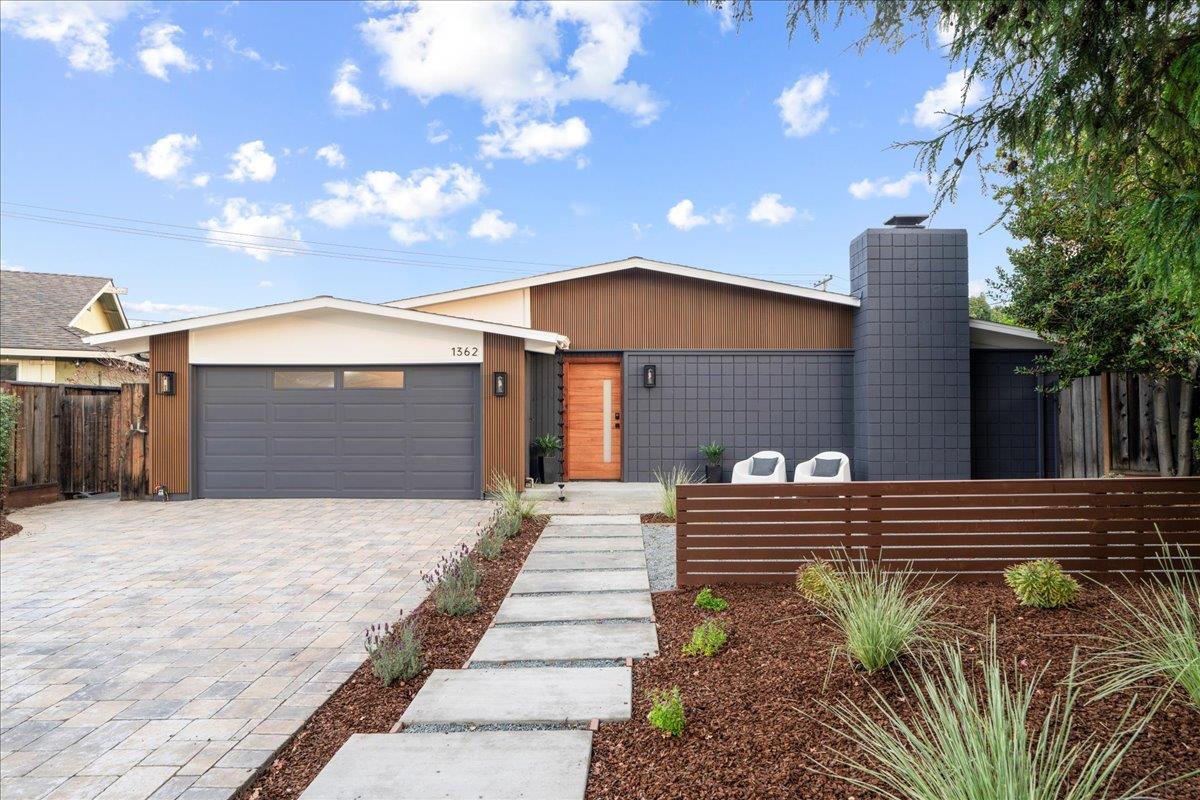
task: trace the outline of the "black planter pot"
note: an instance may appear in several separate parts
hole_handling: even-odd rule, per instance
[[[723,482],[723,472],[722,465],[718,464],[707,464],[705,468],[706,483],[713,484],[718,484]]]

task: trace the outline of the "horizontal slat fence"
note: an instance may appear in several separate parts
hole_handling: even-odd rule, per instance
[[[908,566],[921,573],[946,573],[969,579],[996,579],[1004,568],[1016,562],[1038,558],[1057,558],[1068,571],[1088,573],[1142,573],[1155,571],[1160,541],[1183,546],[1192,555],[1200,558],[1200,477],[1168,478],[861,482],[838,484],[707,484],[679,486],[676,547],[678,585],[682,587],[730,583],[783,583],[792,581],[799,565],[814,558],[830,558],[840,553],[881,559],[885,565]]]

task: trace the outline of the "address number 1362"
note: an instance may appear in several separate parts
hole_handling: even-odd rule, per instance
[[[461,357],[477,357],[479,354],[479,347],[452,346],[450,349],[452,356]]]

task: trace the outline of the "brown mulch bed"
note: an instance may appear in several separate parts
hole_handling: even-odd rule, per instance
[[[488,627],[548,519],[544,516],[523,522],[519,534],[506,542],[499,558],[491,562],[479,560],[485,576],[478,590],[480,607],[473,615],[459,618],[446,617],[435,612],[428,597],[415,612],[424,615],[423,648],[426,666],[419,675],[408,681],[384,688],[372,674],[366,662],[322,705],[296,734],[237,796],[238,800],[288,800],[298,797],[353,733],[386,733],[398,721],[433,669],[461,669]]]
[[[641,514],[640,520],[642,524],[675,524],[675,520],[660,512],[655,512],[651,513],[645,513]]]
[[[664,592],[653,595],[662,656],[635,664],[632,722],[602,725],[595,737],[587,796],[593,800],[648,798],[864,798],[864,792],[812,770],[812,759],[828,754],[827,748],[851,749],[818,723],[832,720],[819,703],[846,695],[861,706],[871,703],[871,686],[894,702],[900,695],[895,678],[886,671],[869,677],[852,669],[844,656],[834,660],[828,686],[823,688],[837,636],[790,587],[722,587],[716,592],[730,601],[730,609],[721,614],[733,627],[728,648],[713,659],[681,656],[680,649],[706,613],[693,607],[694,591]],[[998,584],[955,584],[948,588],[943,620],[985,634],[993,614],[997,621],[998,652],[1007,663],[1019,662],[1026,675],[1049,663],[1033,708],[1034,719],[1042,719],[1055,685],[1067,674],[1073,646],[1085,643],[1114,602],[1099,587],[1088,590],[1076,609],[1047,611],[1019,607],[1009,590]],[[1159,768],[1158,779],[1178,776],[1200,765],[1200,712],[1176,702],[1162,707],[1127,756],[1117,778],[1124,786]],[[647,722],[647,690],[680,686],[688,724],[681,739],[663,739]],[[1117,697],[1076,708],[1074,735],[1105,734],[1114,729],[1129,697]],[[1155,792],[1153,796],[1174,799],[1200,798],[1200,777]]]
[[[11,521],[5,516],[0,513],[0,541],[15,535],[23,530],[22,526]]]

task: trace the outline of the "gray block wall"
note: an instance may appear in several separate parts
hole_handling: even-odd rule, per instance
[[[860,480],[932,479],[970,478],[971,464],[970,405],[970,354],[967,297],[967,237],[965,229],[884,228],[867,230],[850,244],[851,291],[863,301],[854,318],[854,478]]]
[[[724,462],[726,482],[734,463],[760,450],[780,450],[787,460],[789,476],[795,464],[828,449],[849,454],[853,446],[853,351],[689,351],[627,352],[624,357],[623,402],[625,408],[623,435],[624,481],[653,481],[653,471],[673,466],[702,467],[704,462],[697,449],[701,444],[715,440],[727,446]],[[642,367],[649,362],[658,366],[658,386],[652,390],[642,387]]]
[[[971,477],[977,479],[1054,477],[1057,472],[1056,446],[1057,416],[1053,396],[1040,394],[1037,390],[1038,381],[1035,376],[1016,373],[1018,368],[1031,366],[1038,350],[971,350]]]

